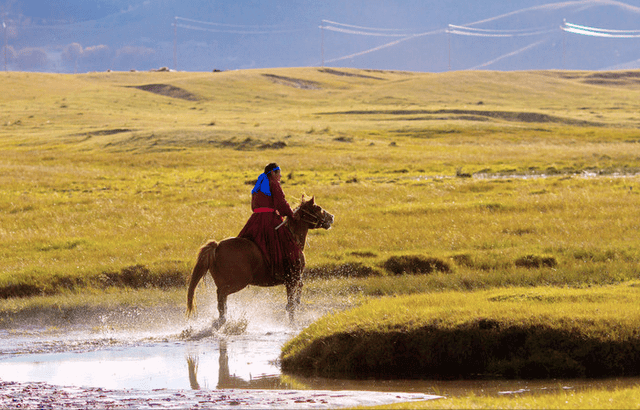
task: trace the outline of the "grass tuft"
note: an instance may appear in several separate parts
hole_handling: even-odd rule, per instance
[[[427,274],[435,272],[451,272],[451,266],[445,261],[437,258],[429,257],[403,255],[405,256],[392,256],[385,261],[383,265],[384,269],[395,275],[408,274]]]
[[[546,267],[553,268],[557,267],[558,263],[554,257],[550,256],[528,255],[522,257],[515,260],[515,267],[533,268],[537,268]]]
[[[349,262],[351,263],[335,264],[325,264],[318,266],[306,268],[303,274],[305,278],[314,279],[341,278],[362,278],[374,276],[380,276],[381,272],[360,262]]]

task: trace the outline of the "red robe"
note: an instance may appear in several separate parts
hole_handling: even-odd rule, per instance
[[[302,269],[301,262],[301,250],[291,232],[285,225],[276,230],[275,228],[283,222],[283,216],[293,217],[293,212],[286,200],[280,184],[275,181],[270,181],[271,197],[259,191],[252,195],[252,207],[253,213],[238,236],[252,240],[261,250],[266,263],[271,272],[277,277],[286,278],[291,269]]]

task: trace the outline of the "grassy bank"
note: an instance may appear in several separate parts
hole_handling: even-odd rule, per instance
[[[372,300],[357,308],[325,317],[308,327],[282,349],[282,370],[331,377],[362,378],[469,378],[488,377],[521,378],[557,378],[637,376],[640,368],[640,342],[637,333],[640,323],[638,282],[612,286],[574,289],[550,287],[520,288],[467,292],[447,292],[389,297]]]

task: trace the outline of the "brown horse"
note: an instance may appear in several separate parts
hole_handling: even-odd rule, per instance
[[[194,295],[197,284],[210,271],[216,285],[219,316],[212,326],[219,328],[226,320],[226,302],[229,295],[239,291],[249,285],[262,286],[273,286],[285,284],[287,293],[287,303],[286,310],[289,314],[290,320],[293,321],[295,309],[300,302],[300,298],[302,286],[302,267],[289,278],[285,279],[273,277],[267,268],[260,250],[253,242],[246,238],[226,238],[220,242],[210,241],[200,249],[189,283],[187,298],[187,315],[192,313],[194,306]],[[308,230],[321,228],[329,229],[334,221],[334,216],[328,213],[315,203],[314,197],[307,201],[303,198],[301,203],[294,211],[294,218],[289,218],[277,229],[290,229],[302,251],[304,251]],[[304,252],[301,259],[299,266],[304,267]]]

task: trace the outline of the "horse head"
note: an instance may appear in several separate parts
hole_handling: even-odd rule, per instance
[[[299,217],[300,221],[306,223],[309,229],[317,229],[319,228],[330,229],[334,221],[334,216],[315,203],[315,196],[308,200],[305,200],[304,194],[300,206],[294,211]]]

